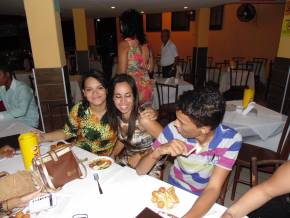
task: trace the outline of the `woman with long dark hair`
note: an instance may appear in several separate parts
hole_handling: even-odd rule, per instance
[[[128,165],[135,168],[138,163],[147,153],[150,149],[154,138],[155,138],[162,132],[162,126],[157,122],[145,116],[144,112],[140,111],[138,100],[139,100],[137,87],[134,80],[130,75],[122,74],[113,78],[112,83],[109,87],[108,101],[108,110],[109,120],[114,131],[118,132],[118,142],[113,151],[114,155],[117,155],[116,162],[121,164]],[[158,178],[160,177],[161,164],[156,164],[149,174]]]
[[[116,133],[110,126],[108,121],[106,101],[107,93],[107,85],[104,78],[99,74],[92,73],[84,76],[82,82],[82,88],[84,99],[76,104],[71,111],[64,129],[48,133],[40,133],[38,134],[40,142],[49,141],[64,140],[72,138],[75,138],[75,143],[82,148],[99,155],[111,155],[114,146],[116,141]]]
[[[132,8],[122,13],[120,17],[120,27],[124,40],[119,43],[118,50],[118,73],[121,74],[125,73],[131,75],[135,79],[137,86],[139,94],[139,100],[141,104],[152,100],[152,82],[149,77],[149,72],[153,71],[153,58],[151,50],[147,42],[143,27],[143,20],[142,15]]]

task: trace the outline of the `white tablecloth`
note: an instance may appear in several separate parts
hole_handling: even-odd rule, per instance
[[[89,168],[87,161],[85,164],[88,171],[88,176],[84,179],[78,179],[68,183],[56,194],[57,198],[57,206],[45,212],[31,217],[52,218],[70,218],[76,214],[86,214],[90,217],[108,217],[133,218],[146,207],[148,207],[155,211],[161,211],[151,201],[151,195],[152,191],[157,189],[162,186],[168,188],[170,185],[162,181],[149,176],[138,176],[135,170],[128,167],[124,167],[114,164],[109,168],[98,172],[101,184],[104,194],[100,196],[97,185],[93,178],[94,171]],[[175,187],[177,194],[181,202],[175,208],[168,211],[170,213],[180,217],[184,215],[191,207],[197,198],[195,195]],[[24,169],[21,156],[17,155],[12,158],[0,159],[0,167],[1,171],[6,171],[12,173]],[[223,213],[226,208],[220,205],[215,204],[205,217],[218,217]],[[93,154],[77,147],[73,147],[73,150],[80,159],[87,158],[91,160],[97,156]],[[41,153],[48,152],[50,143],[41,143]],[[11,133],[16,134],[16,132]]]
[[[240,132],[243,137],[254,136],[259,136],[263,141],[281,132],[283,128],[286,121],[286,116],[285,116],[267,108],[260,105],[256,104],[255,109],[257,110],[257,114],[253,113],[249,113],[248,115],[242,115],[241,113],[234,111],[232,112],[226,111],[223,121],[223,123],[234,128]],[[239,101],[230,101],[226,104],[232,104],[241,106],[243,102]]]
[[[82,100],[82,94],[80,88],[80,87],[77,81],[73,80],[70,79],[70,83],[72,99],[74,103],[76,103],[81,100]],[[31,84],[29,78],[30,74],[32,76],[34,75],[30,72],[16,72],[16,79],[25,83],[30,87],[31,87]]]
[[[230,72],[227,68],[223,68],[221,73],[219,85],[219,89],[221,93],[223,93],[228,90],[229,90],[231,85],[230,82]],[[255,83],[254,74],[253,72],[249,72],[248,85],[251,88],[255,89]],[[240,81],[241,75],[241,73],[239,72],[237,73],[238,77],[237,81]],[[241,84],[244,84],[246,79],[246,75],[244,72],[243,77],[243,83]],[[235,82],[235,77],[233,79]]]
[[[0,138],[2,137],[9,136],[17,134],[19,134],[27,132],[32,130],[35,128],[26,125],[23,123],[14,119],[10,119],[12,120],[5,120],[0,122]],[[1,138],[0,141],[1,142]],[[0,145],[1,147],[1,144]]]
[[[178,84],[178,96],[179,96],[184,92],[189,90],[193,90],[193,85],[190,83],[181,79],[169,78],[157,78],[154,80],[160,83],[169,84],[175,85]],[[152,105],[154,109],[159,109],[158,96],[156,85],[154,85],[153,100],[153,101]],[[174,102],[175,100],[175,92],[174,88],[170,88],[169,93],[169,99],[170,103]],[[167,92],[168,91],[164,92],[164,99],[167,99]]]

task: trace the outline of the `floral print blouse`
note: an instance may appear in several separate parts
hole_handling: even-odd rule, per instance
[[[109,124],[107,113],[103,115],[102,119],[98,119],[91,111],[89,107],[85,106],[85,104],[81,101],[74,106],[71,111],[66,124],[64,128],[64,133],[70,137],[76,138],[75,142],[77,146],[78,146],[86,150],[97,154],[98,155],[109,155],[114,147],[117,137],[116,133],[112,129]]]

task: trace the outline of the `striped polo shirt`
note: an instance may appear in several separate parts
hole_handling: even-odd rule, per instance
[[[169,183],[198,195],[200,195],[207,185],[210,179],[214,166],[223,168],[227,170],[231,170],[236,160],[240,149],[242,140],[241,135],[231,128],[220,124],[216,129],[212,140],[207,147],[201,147],[187,157],[182,155],[177,156],[170,171],[169,179]],[[174,125],[174,122],[170,122],[156,140],[153,145],[153,150],[161,146],[161,145],[169,142],[174,139],[177,139],[182,141],[189,146],[198,146],[198,142],[193,138],[185,138],[179,133]]]

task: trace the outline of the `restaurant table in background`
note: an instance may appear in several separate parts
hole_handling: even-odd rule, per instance
[[[173,78],[155,78],[155,81],[161,83],[175,85],[179,84],[178,85],[178,96],[179,96],[184,92],[189,90],[193,90],[193,85],[190,83],[182,79],[178,79],[171,77]],[[156,85],[154,85],[153,98],[152,107],[155,109],[159,109],[158,96]],[[170,103],[171,103],[175,101],[175,92],[174,88],[170,88],[169,93],[169,99]],[[164,95],[164,99],[167,99],[167,91],[165,91],[163,93]]]
[[[258,104],[256,104],[255,108],[258,113],[254,113],[250,112],[247,116],[235,111],[226,111],[223,121],[223,125],[224,124],[233,128],[240,133],[243,137],[243,142],[266,148],[275,151],[277,150],[278,144],[281,137],[282,131],[286,121],[287,117],[284,115],[267,108]],[[243,101],[228,101],[226,105],[234,105],[241,106]]]
[[[220,80],[219,85],[219,91],[222,93],[230,89],[231,85],[230,84],[230,72],[228,68],[223,68],[221,72]],[[250,88],[255,89],[255,83],[254,74],[253,72],[249,72],[248,85]],[[236,81],[240,81],[241,76],[241,72],[238,72],[237,74],[238,76],[238,80]],[[243,74],[243,80],[242,84],[244,84],[244,82],[246,79],[246,74]],[[235,78],[232,79],[235,81]]]
[[[76,103],[81,100],[82,100],[82,95],[80,87],[78,81],[75,80],[70,78],[70,83],[72,98],[74,103]],[[34,75],[30,72],[16,71],[16,79],[25,83],[30,87],[31,87],[31,83],[29,77]]]
[[[35,130],[35,128],[28,126],[20,121],[19,121],[15,119],[12,119],[8,120],[4,120],[0,122],[0,144],[1,142],[1,137],[10,136],[12,135],[24,133],[33,130]]]
[[[36,216],[35,214],[31,217],[44,218],[71,218],[76,214],[86,214],[90,217],[111,217],[130,218],[136,217],[146,206],[154,211],[162,211],[151,202],[152,192],[162,186],[168,188],[170,185],[162,181],[146,175],[142,176],[138,176],[135,170],[128,167],[122,167],[114,163],[107,169],[98,171],[101,186],[104,194],[99,194],[97,183],[94,180],[93,175],[96,171],[92,170],[88,167],[88,162],[84,162],[88,171],[88,176],[84,179],[77,179],[66,184],[60,191],[56,193],[57,201],[57,206],[47,211],[42,212]],[[196,200],[198,196],[175,187],[176,193],[181,202],[174,208],[167,211],[169,213],[179,217],[183,216],[191,207]],[[24,169],[21,156],[17,155],[12,158],[5,158],[0,160],[0,167],[1,171],[6,171],[12,173]],[[226,208],[218,204],[214,204],[205,217],[220,217]],[[79,159],[87,158],[91,160],[97,157],[96,155],[74,146],[73,150]],[[41,143],[41,153],[47,152],[52,143]],[[11,131],[10,134],[16,134],[24,126],[20,126],[16,132]],[[15,123],[16,126],[20,124]]]

